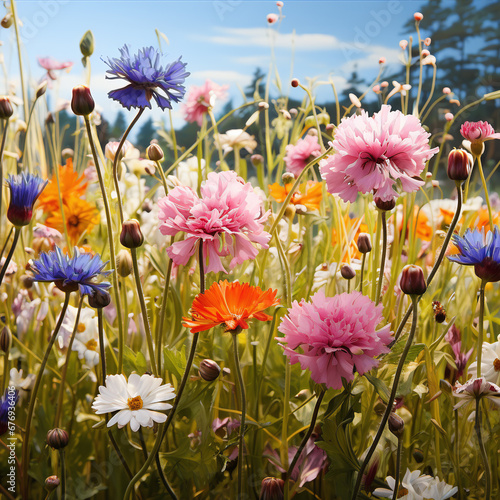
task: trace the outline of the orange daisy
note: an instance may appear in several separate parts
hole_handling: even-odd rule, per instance
[[[183,326],[190,328],[191,333],[195,333],[208,330],[219,325],[225,325],[225,331],[232,331],[237,333],[243,329],[249,329],[247,320],[254,318],[263,321],[269,321],[273,317],[262,312],[269,307],[277,305],[281,302],[276,298],[277,290],[268,289],[264,293],[259,287],[251,286],[247,283],[231,282],[226,280],[214,283],[205,293],[197,295],[193,302],[191,309],[191,318],[183,318]]]
[[[64,204],[64,213],[67,231],[71,245],[75,245],[85,231],[90,232],[95,225],[99,223],[100,217],[98,211],[94,205],[86,201],[76,197],[69,197]],[[45,225],[63,232],[64,231],[62,215],[60,211],[53,211],[45,221]]]
[[[311,210],[315,210],[319,209],[319,206],[322,199],[322,182],[309,181],[299,185],[299,190],[293,193],[290,203],[294,205],[302,205]],[[275,183],[269,186],[271,196],[278,202],[280,203],[284,202],[287,196],[290,192],[294,184],[286,184],[284,187],[277,183]]]
[[[87,186],[84,175],[78,176],[77,172],[73,170],[73,163],[71,158],[68,158],[65,166],[58,166],[61,194],[64,205],[73,197],[80,198],[85,194]],[[56,175],[54,173],[51,179],[39,198],[39,207],[44,209],[44,211],[53,212],[60,210],[59,195]]]

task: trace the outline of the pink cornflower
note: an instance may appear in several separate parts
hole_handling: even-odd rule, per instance
[[[202,119],[204,114],[207,113],[209,108],[214,106],[216,98],[217,99],[223,100],[227,98],[227,91],[230,85],[219,85],[207,79],[204,84],[200,86],[191,86],[186,98],[186,102],[183,106],[184,117],[186,121],[191,123],[196,122],[200,127],[202,124]]]
[[[263,213],[261,198],[255,193],[251,184],[246,182],[233,171],[210,173],[207,180],[201,187],[201,197],[190,187],[178,186],[171,190],[168,195],[158,201],[160,225],[159,230],[164,235],[174,236],[179,232],[186,232],[186,238],[173,244],[167,248],[167,253],[176,265],[186,265],[192,255],[196,252],[200,239],[204,243],[203,247],[205,272],[226,272],[221,261],[221,257],[231,256],[230,269],[246,260],[255,258],[258,253],[255,244],[267,249],[271,234],[264,231],[263,226],[270,213]]]
[[[391,111],[391,106],[383,105],[381,111],[370,117],[365,111],[342,120],[335,133],[333,142],[330,143],[336,153],[320,162],[321,173],[327,184],[328,191],[333,194],[337,194],[345,201],[354,202],[358,193],[374,193],[383,201],[388,201],[399,195],[393,187],[398,181],[403,191],[412,193],[425,183],[417,177],[423,170],[427,161],[438,152],[439,148],[429,149],[429,134],[422,127],[418,118],[412,115],[405,115],[399,111]]]
[[[319,156],[321,149],[317,137],[308,134],[304,139],[299,139],[295,145],[290,144],[286,146],[286,155],[284,159],[288,172],[291,172],[296,178],[312,158]]]
[[[480,378],[471,379],[466,382],[467,383],[461,384],[457,382],[453,389],[454,396],[455,396],[461,399],[454,407],[455,410],[479,398],[485,397],[500,407],[500,388],[495,384],[488,381],[483,377]]]
[[[494,139],[500,139],[500,133],[496,133],[493,127],[487,121],[480,121],[478,122],[466,122],[461,126],[460,133],[469,144],[464,144],[464,146],[472,152],[476,156],[480,156],[482,153],[484,148],[483,141]]]
[[[277,14],[271,13],[267,15],[267,20],[268,24],[273,24],[277,22],[279,18],[279,17]]]
[[[378,365],[378,361],[374,358],[380,354],[389,352],[387,345],[392,339],[389,325],[377,330],[377,326],[382,320],[382,305],[376,306],[370,299],[359,292],[345,293],[331,297],[325,297],[323,291],[318,291],[307,303],[304,299],[299,303],[295,300],[277,330],[286,336],[277,339],[288,345],[283,349],[292,364],[299,362],[302,368],[310,370],[313,381],[319,384],[324,382],[329,388],[338,389],[342,388],[342,377],[349,381],[353,380],[355,370],[361,375]],[[302,353],[295,351],[300,346]]]

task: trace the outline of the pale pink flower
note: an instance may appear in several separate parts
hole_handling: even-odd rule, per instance
[[[453,392],[456,397],[460,398],[460,400],[454,407],[455,410],[479,398],[485,397],[500,407],[500,387],[493,383],[488,381],[483,377],[480,378],[471,379],[463,384],[457,383],[453,388]]]
[[[381,89],[380,85],[374,85],[372,89],[374,93],[378,93],[377,94],[381,93]]]
[[[311,379],[318,384],[325,383],[329,388],[338,389],[342,388],[342,377],[349,381],[354,379],[354,369],[361,375],[378,365],[377,355],[389,352],[387,345],[392,339],[389,325],[377,330],[377,325],[383,320],[382,305],[376,306],[370,299],[359,292],[345,293],[331,297],[325,297],[324,292],[319,290],[307,303],[304,299],[299,303],[295,300],[277,330],[286,336],[277,339],[286,344],[284,351],[292,364],[299,362],[302,368],[311,370]],[[302,352],[295,352],[300,347]]]
[[[414,19],[418,22],[422,20],[424,16],[423,15],[423,14],[419,12],[415,12],[414,15]]]
[[[47,71],[47,75],[46,76],[52,80],[56,80],[57,78],[54,71],[58,70],[69,69],[73,66],[73,62],[68,61],[62,62],[57,61],[50,57],[39,57],[38,60],[39,65]]]
[[[493,127],[487,122],[483,121],[477,122],[465,122],[461,127],[460,132],[462,136],[473,144],[475,143],[484,142],[485,140],[496,139],[500,139],[500,133],[496,133]]]
[[[360,108],[361,108],[361,102],[358,97],[354,94],[353,93],[349,93],[349,98],[352,104],[357,107]]]
[[[451,93],[451,89],[448,87],[444,87],[442,90],[443,94],[449,94]]]
[[[277,14],[271,13],[267,15],[267,21],[269,24],[273,24],[277,22],[279,18],[279,17]]]
[[[430,46],[431,44],[431,39],[432,38],[429,37],[425,38],[424,43],[425,46]]]
[[[379,64],[384,64],[386,62],[386,58],[384,57],[380,57],[379,60]]]
[[[430,65],[435,66],[436,64],[436,57],[430,54],[428,55],[422,59],[422,65]]]
[[[202,124],[203,115],[207,113],[209,108],[214,106],[216,99],[223,100],[227,98],[227,91],[230,85],[219,85],[207,79],[204,84],[200,86],[191,86],[186,98],[186,102],[183,106],[184,117],[186,121],[191,123],[196,122],[200,127]]]
[[[424,49],[423,51],[422,49],[421,55],[423,58],[428,56],[430,55],[430,51],[426,49]]]
[[[429,134],[422,127],[418,118],[412,115],[405,115],[399,111],[391,111],[391,106],[385,105],[371,117],[363,110],[360,115],[344,118],[335,133],[332,144],[335,154],[320,162],[321,173],[327,184],[328,191],[333,194],[337,194],[345,201],[354,202],[358,193],[374,193],[385,202],[399,195],[392,186],[399,181],[404,192],[414,192],[425,183],[418,178],[430,158],[438,152],[439,148],[429,149]]]
[[[399,46],[400,46],[402,50],[405,50],[406,49],[408,45],[408,41],[406,40],[402,40],[399,42]]]
[[[455,118],[454,117],[453,113],[449,112],[447,113],[445,113],[444,118],[445,116],[445,120],[450,121],[451,121]]]
[[[380,88],[384,88],[388,87],[389,83],[387,81],[383,81],[384,82],[381,82],[380,86],[382,87]]]
[[[254,259],[259,252],[255,245],[268,249],[270,234],[264,231],[263,226],[270,213],[264,213],[261,199],[250,183],[246,183],[233,170],[217,173],[210,173],[207,180],[201,187],[201,197],[190,187],[178,186],[171,190],[168,195],[158,201],[160,225],[159,230],[164,235],[174,236],[179,232],[186,232],[186,238],[171,245],[166,251],[176,265],[186,265],[191,257],[198,249],[200,240],[204,242],[203,247],[205,272],[227,272],[221,262],[221,257],[231,256],[230,269],[248,259]]]
[[[287,169],[290,172],[296,177],[297,177],[311,159],[311,158],[319,156],[321,149],[317,137],[309,134],[303,139],[299,139],[295,145],[290,144],[286,146],[286,155],[284,159]]]

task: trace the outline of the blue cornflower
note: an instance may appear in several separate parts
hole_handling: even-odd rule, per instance
[[[160,52],[152,47],[144,48],[133,56],[130,55],[128,45],[120,49],[121,58],[110,58],[106,61],[102,59],[110,68],[107,72],[106,79],[123,79],[129,83],[126,87],[109,92],[107,96],[119,102],[128,109],[132,107],[139,108],[152,107],[150,102],[153,97],[160,108],[172,108],[171,101],[178,102],[183,98],[185,91],[183,84],[185,79],[190,73],[185,71],[186,63],[182,63],[181,58],[164,67],[160,65]],[[160,95],[160,90],[166,95]]]
[[[8,219],[14,226],[19,227],[27,225],[31,222],[33,209],[34,204],[46,185],[48,181],[41,179],[39,176],[24,172],[17,175],[8,175],[7,184],[10,190],[10,202],[7,214]]]
[[[54,282],[57,287],[64,292],[68,293],[79,290],[82,295],[87,295],[92,296],[98,291],[107,290],[111,286],[109,282],[98,282],[99,276],[106,276],[113,271],[102,271],[108,262],[103,263],[99,256],[88,253],[80,253],[79,249],[75,247],[74,254],[72,258],[62,252],[60,248],[56,246],[55,251],[41,253],[39,259],[32,262],[31,266],[34,273],[34,281]]]
[[[490,231],[485,235],[484,228],[480,231],[477,229],[472,230],[468,228],[463,237],[456,235],[453,236],[453,241],[461,254],[449,256],[448,259],[454,262],[464,265],[473,265],[476,275],[484,281],[489,282],[495,282],[500,280],[500,234],[498,226],[495,226],[494,231]]]
[[[6,388],[4,395],[0,399],[0,437],[7,432],[9,425],[10,418],[9,417],[9,410],[15,407],[18,400],[19,394],[17,390],[12,391]]]

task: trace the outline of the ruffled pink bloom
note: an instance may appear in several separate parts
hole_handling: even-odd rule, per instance
[[[344,118],[335,133],[334,140],[330,143],[335,151],[334,155],[320,162],[322,177],[326,180],[328,191],[333,194],[337,194],[345,201],[354,202],[358,193],[374,193],[385,202],[399,196],[393,186],[398,180],[404,192],[412,192],[417,190],[425,183],[418,177],[425,167],[425,164],[440,148],[429,149],[429,134],[423,129],[418,118],[412,115],[405,115],[399,111],[391,111],[390,105],[383,105],[380,112],[376,113],[371,117],[364,111],[359,115]]]
[[[277,330],[286,336],[277,339],[288,345],[283,349],[292,364],[299,362],[302,368],[311,370],[311,378],[318,384],[325,383],[329,388],[338,389],[342,388],[342,377],[349,381],[354,379],[354,369],[361,375],[378,365],[378,360],[373,359],[380,354],[389,352],[387,345],[392,340],[390,324],[376,331],[377,326],[382,320],[382,305],[376,306],[370,299],[359,292],[345,293],[331,297],[325,297],[323,291],[319,291],[307,303],[304,299],[299,303],[295,300]],[[302,353],[295,351],[300,346]]]
[[[227,98],[228,85],[221,86],[209,80],[207,80],[202,86],[191,86],[186,98],[186,102],[183,106],[183,109],[185,120],[190,123],[195,122],[200,126],[202,125],[202,119],[204,114],[207,113],[209,107],[213,107],[215,99],[219,99],[223,100]]]
[[[50,79],[54,80],[58,77],[52,71],[59,70],[70,68],[73,66],[73,62],[68,61],[62,62],[57,61],[50,57],[39,57],[38,60],[39,65],[47,71],[47,75]]]
[[[312,157],[316,157],[319,156],[321,149],[317,137],[308,134],[304,139],[299,139],[295,145],[290,144],[286,146],[286,155],[284,159],[287,169],[290,172],[296,177],[300,174]]]
[[[454,407],[455,410],[479,398],[485,397],[500,407],[500,388],[495,384],[488,381],[483,377],[480,378],[472,379],[463,384],[457,383],[453,388],[454,396],[458,397],[460,400]]]
[[[461,127],[460,132],[462,136],[472,144],[485,142],[485,140],[496,139],[500,139],[500,133],[496,133],[493,127],[487,122],[483,121],[477,122],[465,122]]]
[[[232,170],[218,173],[210,173],[207,180],[201,187],[201,199],[191,187],[178,186],[171,190],[168,195],[158,201],[160,225],[159,230],[164,235],[174,236],[179,232],[186,232],[186,238],[167,248],[168,255],[176,265],[186,265],[193,254],[197,251],[200,240],[204,243],[203,248],[205,267],[205,272],[226,272],[221,261],[221,257],[231,256],[230,269],[246,260],[255,258],[258,253],[255,244],[267,249],[271,235],[263,230],[263,225],[270,214],[263,211],[261,198],[255,192],[251,184],[247,183]]]

